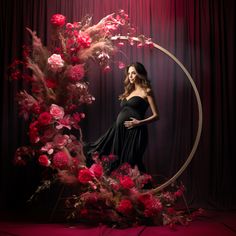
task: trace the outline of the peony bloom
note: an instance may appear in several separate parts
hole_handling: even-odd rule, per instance
[[[51,114],[47,112],[44,112],[40,114],[38,118],[38,121],[40,125],[49,125],[50,124],[52,119],[52,115]]]
[[[64,116],[64,108],[59,106],[55,104],[52,104],[50,107],[50,113],[53,117],[54,118],[57,120],[58,119],[62,119]]]
[[[53,165],[57,168],[62,169],[66,169],[68,167],[69,163],[69,159],[68,155],[64,152],[62,151],[60,151],[56,153],[53,158]]]
[[[127,199],[123,199],[123,201],[122,199],[117,207],[117,211],[125,215],[127,215],[131,213],[133,209],[133,207],[131,201]]]
[[[103,167],[99,164],[93,164],[90,168],[89,170],[93,173],[95,177],[99,179],[103,174]]]
[[[93,180],[94,176],[92,172],[88,169],[82,169],[81,171],[80,169],[78,176],[78,180],[79,182],[84,184],[88,183],[88,182]]]
[[[74,82],[78,82],[79,81],[83,78],[85,73],[84,68],[82,64],[78,64],[80,65],[76,65],[69,68],[67,72],[67,75],[70,81]]]
[[[129,189],[133,187],[134,187],[134,183],[132,179],[128,176],[122,176],[120,179],[120,185],[125,189]]]
[[[63,27],[61,26],[65,25],[66,17],[64,15],[60,14],[55,14],[51,17],[50,21],[52,25],[58,27]]]
[[[64,60],[62,59],[60,54],[52,54],[48,59],[48,63],[50,67],[53,71],[59,71],[64,65]]]
[[[38,159],[39,163],[40,163],[40,165],[48,167],[50,164],[51,163],[50,160],[49,160],[47,155],[40,155]]]

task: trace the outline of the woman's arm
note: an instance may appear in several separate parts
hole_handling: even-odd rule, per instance
[[[152,115],[142,120],[138,120],[132,117],[130,118],[131,120],[129,121],[125,121],[124,123],[125,127],[129,128],[133,128],[133,127],[141,125],[150,123],[155,121],[159,119],[159,115],[157,107],[154,96],[153,95],[151,91],[149,91],[147,97],[147,99],[151,109]]]

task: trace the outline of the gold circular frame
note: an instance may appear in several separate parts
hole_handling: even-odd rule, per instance
[[[198,127],[194,143],[192,147],[191,151],[188,156],[188,157],[182,166],[177,172],[175,175],[174,175],[168,180],[159,186],[151,190],[154,194],[165,188],[175,181],[184,171],[190,163],[191,162],[196,151],[197,147],[199,143],[202,130],[202,123],[203,119],[202,108],[201,100],[196,86],[190,74],[184,66],[174,55],[164,48],[159,45],[153,42],[153,46],[158,49],[171,58],[174,62],[178,64],[178,65],[183,71],[187,77],[194,91],[195,96],[197,101],[198,111]],[[124,40],[128,40],[132,39],[134,41],[143,43],[142,42],[142,40],[137,37],[133,37],[131,38],[127,36],[115,36],[110,39],[115,40],[119,40],[117,39]]]

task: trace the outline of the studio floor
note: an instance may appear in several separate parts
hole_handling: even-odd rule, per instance
[[[196,219],[187,226],[177,225],[175,229],[170,229],[169,227],[161,226],[141,226],[132,228],[120,229],[110,228],[106,226],[102,225],[94,227],[89,226],[81,224],[75,225],[71,225],[60,223],[42,223],[11,220],[7,219],[0,222],[0,236],[89,236],[151,236],[155,235],[162,236],[169,236],[173,235],[178,236],[184,236],[188,235],[195,236],[231,236],[236,235],[236,211],[218,212],[220,211],[206,211],[204,215]]]

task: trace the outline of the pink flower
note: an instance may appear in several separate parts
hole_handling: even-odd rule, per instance
[[[58,119],[62,119],[64,116],[64,108],[59,106],[55,104],[52,104],[50,108],[50,113],[56,120]]]
[[[103,167],[99,164],[93,164],[90,168],[89,170],[93,173],[95,177],[99,179],[103,174]]]
[[[62,169],[66,169],[68,167],[69,163],[69,159],[68,155],[64,152],[62,151],[60,151],[56,153],[53,158],[53,165],[57,168]]]
[[[104,67],[103,70],[105,73],[110,72],[111,71],[111,67],[108,65]]]
[[[77,43],[80,45],[78,46],[82,48],[86,48],[90,47],[90,45],[92,41],[89,35],[81,31],[80,31],[78,36],[77,39]]]
[[[61,149],[68,143],[69,137],[68,135],[63,135],[59,134],[55,136],[53,140],[54,144],[54,146],[60,149]]]
[[[123,199],[123,201],[122,199],[117,207],[117,211],[125,215],[127,215],[131,213],[132,213],[133,207],[131,201],[127,199]]]
[[[38,121],[40,125],[49,125],[50,124],[52,119],[52,115],[51,114],[47,112],[44,112],[40,114],[38,118]]]
[[[45,166],[46,166],[46,167],[50,165],[51,161],[50,163],[50,160],[49,160],[47,155],[40,155],[38,160],[40,164],[40,165]]]
[[[66,18],[64,15],[59,14],[55,14],[51,17],[50,21],[52,25],[56,26],[61,27],[65,24]]]
[[[71,129],[71,119],[69,115],[67,116],[64,117],[64,118],[57,121],[58,125],[56,127],[57,129],[61,129],[65,127],[65,128],[70,129]]]
[[[88,183],[88,182],[93,180],[94,176],[92,172],[88,169],[87,168],[85,169],[80,170],[78,176],[78,180],[79,182],[84,184]]]
[[[74,27],[75,26],[71,23],[67,23],[66,25],[66,29],[69,30],[73,29]]]
[[[67,72],[67,75],[70,81],[74,82],[78,82],[79,81],[83,78],[85,73],[84,68],[82,64],[78,64],[80,65],[76,65],[69,68]]]
[[[125,189],[129,189],[133,187],[134,187],[134,183],[132,179],[128,176],[124,176],[120,177],[120,185]]]
[[[41,151],[46,151],[50,156],[54,151],[53,146],[51,142],[47,142],[45,146],[41,147]]]
[[[125,64],[121,61],[119,61],[118,64],[119,69],[123,69],[125,66]]]
[[[53,71],[59,71],[64,65],[64,60],[62,59],[60,54],[52,54],[48,59],[48,63],[50,67]]]

